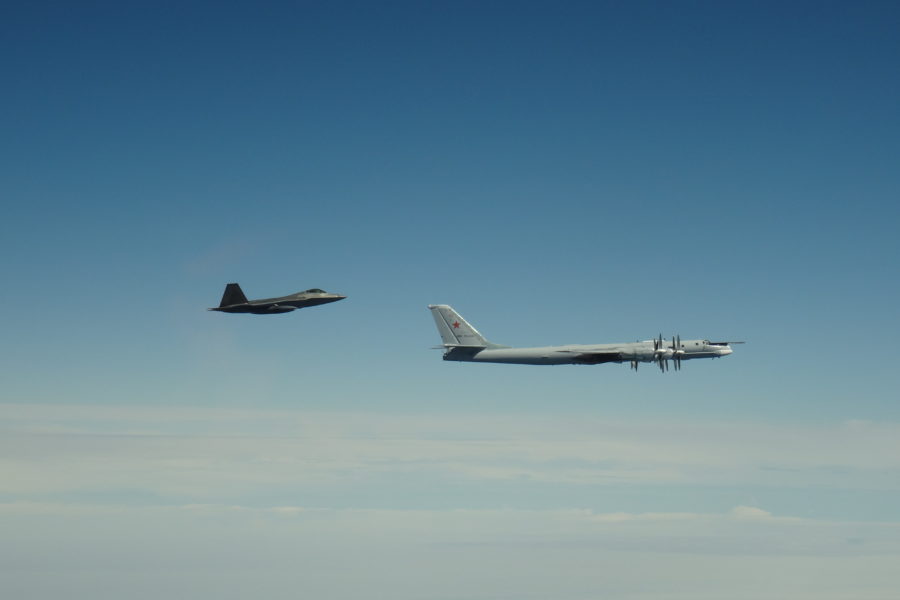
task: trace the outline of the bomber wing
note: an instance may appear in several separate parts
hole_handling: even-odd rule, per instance
[[[558,352],[572,355],[573,362],[580,364],[599,364],[615,362],[622,362],[625,360],[621,352],[615,351],[584,351],[560,350]]]

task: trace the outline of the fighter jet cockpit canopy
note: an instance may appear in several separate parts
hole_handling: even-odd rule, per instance
[[[326,293],[324,290],[316,288],[312,288],[300,293]]]

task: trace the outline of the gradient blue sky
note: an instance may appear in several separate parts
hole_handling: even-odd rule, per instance
[[[42,540],[22,514],[47,511],[62,523],[55,539],[77,547],[82,524],[130,510],[174,510],[197,505],[264,511],[286,506],[325,511],[372,510],[366,526],[341,516],[320,524],[322,536],[363,528],[377,554],[391,522],[379,512],[436,511],[435,523],[457,510],[515,512],[499,543],[539,514],[558,524],[554,511],[587,510],[602,515],[681,515],[743,524],[775,519],[805,519],[849,539],[870,539],[852,523],[884,523],[890,557],[900,553],[898,441],[900,374],[890,352],[899,333],[900,9],[896,3],[573,2],[569,3],[122,3],[9,4],[0,16],[0,168],[2,277],[0,371],[6,457],[0,494],[11,533]],[[688,364],[678,375],[616,366],[546,368],[442,363],[427,303],[450,303],[492,340],[513,345],[626,341],[662,334],[749,341],[726,360]],[[278,295],[316,286],[350,296],[334,305],[268,318],[207,313],[229,281],[239,281],[250,297]],[[626,578],[613,584],[570,572],[555,597],[663,597]],[[324,466],[290,483],[280,461],[310,449],[277,440],[332,439],[312,450]],[[758,590],[720,564],[714,548],[694,569],[720,569],[724,590],[743,584],[752,598],[775,596],[791,587]],[[674,597],[721,597],[722,591],[652,569]],[[858,571],[825,568],[810,566],[836,575],[809,597],[850,586]],[[900,582],[874,567],[870,597],[880,598]],[[451,598],[497,598],[484,586],[449,588]],[[222,590],[184,576],[193,597],[222,597]],[[171,440],[171,462],[140,444],[155,436]],[[51,579],[91,597],[90,576]],[[287,567],[276,578],[269,595],[280,598],[290,590]],[[99,456],[116,456],[116,468],[79,471]],[[216,485],[218,469],[245,474],[233,487]],[[187,469],[188,487],[169,482],[166,465]],[[237,455],[221,439],[258,441]],[[453,571],[454,553],[425,562]],[[541,564],[547,557],[515,555],[512,564]],[[549,577],[505,592],[519,598]],[[180,519],[160,511],[146,521],[172,524]],[[572,440],[586,444],[555,454],[547,449]],[[554,536],[537,527],[535,549]]]

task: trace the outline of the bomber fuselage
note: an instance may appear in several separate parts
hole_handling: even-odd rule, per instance
[[[449,348],[442,358],[452,361],[542,365],[623,363],[628,362],[657,362],[660,358],[665,359],[673,358],[676,351],[674,347],[656,344],[654,340],[631,343],[534,347],[517,348],[507,347],[461,347]],[[715,344],[705,340],[681,340],[678,347],[680,360],[723,357],[732,353],[732,349],[726,344]]]

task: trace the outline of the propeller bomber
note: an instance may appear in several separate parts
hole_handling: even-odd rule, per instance
[[[429,305],[443,344],[437,348],[445,350],[443,360],[455,361],[542,365],[628,363],[636,371],[641,362],[656,363],[662,372],[667,372],[671,360],[676,371],[681,370],[683,361],[701,358],[718,358],[732,354],[731,344],[740,344],[745,342],[712,342],[708,340],[681,340],[680,335],[673,336],[670,346],[661,334],[654,340],[614,344],[551,346],[543,347],[514,348],[490,342],[452,308],[447,305]]]

